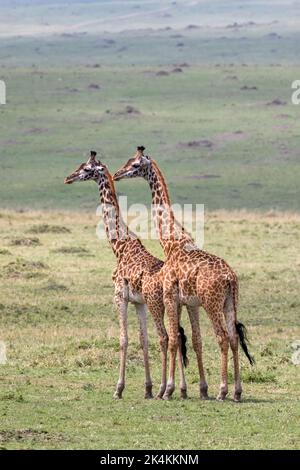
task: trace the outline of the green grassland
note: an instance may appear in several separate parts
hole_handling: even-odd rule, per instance
[[[247,324],[251,339],[251,349],[256,359],[256,366],[251,368],[243,355],[241,359],[245,401],[239,405],[233,402],[232,365],[230,361],[230,394],[226,403],[215,402],[219,381],[219,350],[205,312],[201,311],[201,322],[204,341],[204,356],[211,400],[203,403],[198,397],[198,381],[195,358],[191,344],[191,334],[185,311],[183,315],[183,324],[187,332],[190,364],[186,372],[190,400],[180,401],[177,389],[173,400],[169,402],[143,400],[143,362],[138,339],[136,314],[131,306],[129,314],[129,347],[127,385],[123,400],[115,402],[112,396],[118,373],[118,317],[112,306],[112,283],[110,278],[115,262],[108,243],[95,237],[96,216],[72,213],[46,213],[2,211],[0,219],[1,237],[1,289],[0,296],[1,338],[7,345],[8,363],[0,368],[0,444],[2,448],[83,448],[120,449],[127,448],[196,449],[217,448],[246,449],[297,448],[299,444],[299,367],[291,363],[292,342],[300,336],[298,283],[300,261],[298,252],[300,217],[276,214],[264,216],[239,213],[211,213],[206,217],[205,248],[224,257],[239,273],[241,285],[239,318]],[[160,372],[159,347],[151,319],[149,319],[151,360],[154,386],[158,390]],[[146,244],[153,253],[162,255],[155,241]]]
[[[299,47],[299,7],[296,2],[258,1],[126,1],[2,0],[0,7],[0,80],[6,80],[7,104],[0,107],[0,341],[6,342],[8,363],[0,366],[0,448],[183,449],[299,449],[299,367],[291,363],[293,341],[300,339],[299,305],[300,149],[299,106],[291,104],[292,82],[300,78]],[[241,361],[244,387],[244,402],[238,406],[231,399],[233,385],[230,371],[231,395],[225,403],[215,402],[219,381],[219,351],[205,312],[201,312],[205,360],[211,400],[202,403],[198,397],[198,379],[187,317],[182,317],[188,336],[190,364],[187,373],[190,400],[180,401],[177,390],[171,402],[143,400],[143,369],[135,311],[130,307],[130,341],[127,388],[122,402],[111,399],[117,378],[119,354],[117,313],[113,310],[111,274],[116,262],[106,241],[98,241],[95,231],[98,194],[95,184],[65,186],[62,181],[94,148],[113,173],[132,155],[137,145],[144,145],[165,173],[173,202],[205,204],[205,249],[225,258],[239,273],[241,288],[239,319],[248,325],[257,365],[251,369],[243,356]],[[144,180],[118,182],[117,193],[129,196],[129,202],[150,202],[150,192]],[[158,341],[149,318],[153,380],[157,390],[160,374]],[[163,257],[157,241],[146,242],[152,253]]]
[[[39,1],[28,4],[20,0],[16,9],[7,2],[2,5],[3,22],[0,26],[0,76],[7,84],[7,104],[0,107],[0,205],[5,208],[68,209],[84,210],[92,208],[87,187],[70,191],[61,184],[63,176],[84,159],[84,153],[93,148],[101,152],[104,160],[113,172],[131,155],[137,145],[143,144],[151,155],[158,160],[167,177],[173,201],[205,203],[206,209],[299,210],[299,107],[291,103],[291,83],[300,77],[298,54],[299,35],[296,17],[297,4],[284,5],[280,2],[190,2],[102,2],[74,3]],[[133,184],[121,182],[119,189],[128,195],[131,202],[149,200],[143,182]],[[31,27],[31,34],[16,35],[13,25],[19,29],[28,23]],[[43,33],[35,28],[44,24],[46,29]],[[86,31],[86,23],[93,26]]]
[[[9,208],[45,208],[92,209],[88,189],[85,185],[75,189],[65,188],[62,183],[64,176],[85,159],[85,152],[92,148],[101,152],[104,161],[113,172],[133,154],[136,146],[143,144],[160,165],[165,173],[173,199],[177,202],[204,203],[208,210],[248,208],[252,210],[299,210],[300,204],[299,192],[300,164],[298,151],[300,140],[298,121],[299,107],[291,103],[291,83],[300,74],[298,67],[245,67],[237,66],[197,66],[183,67],[181,72],[172,72],[175,66],[153,67],[104,66],[100,68],[80,67],[76,68],[32,68],[4,69],[3,76],[8,86],[8,103],[0,108],[1,176],[0,196],[1,206]],[[149,201],[149,195],[144,182],[121,182],[117,188],[129,196],[130,202]],[[156,75],[163,70],[170,73],[166,76]],[[268,104],[277,99],[286,104]],[[257,87],[253,91],[242,87]]]

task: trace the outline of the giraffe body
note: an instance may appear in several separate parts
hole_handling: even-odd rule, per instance
[[[86,164],[80,165],[78,169],[65,179],[65,183],[69,184],[78,181],[95,180],[98,185],[102,207],[103,218],[107,236],[117,260],[117,266],[112,275],[115,289],[114,301],[119,313],[120,335],[120,367],[119,378],[114,396],[116,398],[121,398],[125,385],[125,374],[128,343],[127,312],[129,302],[134,304],[139,318],[140,330],[140,342],[143,350],[145,370],[145,398],[152,398],[152,382],[150,374],[148,347],[148,338],[146,316],[146,304],[152,315],[160,341],[162,368],[162,378],[160,388],[157,397],[162,398],[166,388],[166,377],[168,337],[164,322],[163,284],[161,274],[164,262],[149,253],[135,234],[128,229],[121,216],[112,178],[106,166],[96,160],[96,152],[92,151],[89,159]],[[182,354],[180,350],[178,361],[181,379],[182,396],[186,394],[186,385],[184,375]]]
[[[249,354],[244,340],[243,325],[237,322],[238,280],[236,274],[224,260],[197,248],[193,239],[176,220],[172,210],[167,187],[163,176],[156,162],[149,157],[144,155],[144,147],[138,147],[136,155],[125,164],[114,176],[115,181],[125,178],[143,177],[148,183],[152,194],[153,213],[161,245],[164,251],[166,259],[162,272],[163,279],[164,301],[170,322],[169,335],[170,369],[167,387],[165,394],[166,398],[170,397],[174,391],[175,364],[178,341],[178,304],[186,305],[192,326],[193,346],[197,356],[200,379],[200,394],[202,398],[207,398],[207,384],[205,378],[202,356],[202,344],[199,320],[199,307],[202,306],[206,311],[211,321],[221,352],[221,381],[218,399],[223,401],[228,392],[227,368],[229,344],[233,353],[235,385],[234,400],[240,401],[242,391],[239,368],[238,343],[239,338],[248,359],[252,362],[252,358]]]

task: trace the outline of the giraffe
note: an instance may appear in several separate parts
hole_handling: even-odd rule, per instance
[[[207,398],[207,385],[204,372],[202,357],[202,344],[199,320],[199,307],[202,306],[206,311],[211,321],[221,352],[221,380],[219,392],[217,399],[223,401],[228,393],[228,350],[230,345],[233,354],[234,370],[234,401],[241,401],[242,388],[240,376],[238,346],[239,342],[249,361],[252,365],[254,361],[247,348],[247,339],[245,326],[237,320],[238,284],[237,275],[223,259],[199,249],[195,244],[193,239],[176,220],[172,209],[166,182],[155,160],[144,154],[145,147],[139,146],[133,158],[129,159],[114,176],[115,182],[125,178],[143,177],[149,184],[152,195],[153,212],[160,241],[166,260],[162,270],[163,277],[164,300],[170,323],[169,334],[169,342],[170,364],[169,377],[165,394],[167,400],[172,394],[175,387],[175,365],[177,345],[178,325],[176,303],[176,296],[178,291],[178,301],[187,307],[192,326],[192,332],[193,346],[197,356],[200,379],[200,397]]]
[[[125,387],[125,373],[128,342],[127,323],[127,310],[129,302],[134,304],[139,319],[140,329],[140,341],[143,351],[145,370],[145,398],[152,398],[152,383],[149,364],[146,304],[152,315],[160,341],[162,372],[161,386],[156,398],[162,398],[166,389],[167,379],[167,359],[168,337],[164,322],[163,288],[161,278],[161,269],[164,264],[161,260],[151,255],[142,244],[135,234],[126,226],[121,215],[112,177],[105,165],[96,159],[97,152],[91,151],[87,162],[82,164],[69,176],[65,178],[65,183],[70,184],[76,181],[82,181],[95,180],[98,186],[102,208],[103,219],[108,240],[117,259],[117,267],[112,275],[115,289],[114,296],[114,301],[119,313],[120,339],[120,362],[119,377],[113,398],[122,398],[122,394]],[[186,350],[186,339],[183,328],[179,324],[179,345],[180,349],[178,357],[181,397],[186,399],[187,389],[184,371],[184,367],[187,363]],[[180,310],[178,314],[180,319]]]

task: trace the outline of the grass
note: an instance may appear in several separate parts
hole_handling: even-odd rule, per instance
[[[129,313],[129,349],[126,387],[123,401],[113,401],[112,396],[118,373],[119,352],[117,315],[112,306],[112,290],[111,273],[115,265],[114,257],[106,241],[99,241],[95,235],[96,217],[91,214],[63,212],[27,212],[1,211],[0,216],[1,240],[1,287],[0,298],[1,340],[6,343],[8,363],[0,366],[0,448],[66,449],[124,449],[128,448],[147,449],[292,449],[299,448],[299,368],[292,363],[293,344],[300,336],[298,284],[300,260],[297,248],[300,224],[299,215],[277,213],[262,215],[239,212],[208,213],[206,217],[205,249],[222,256],[238,271],[241,280],[239,318],[249,327],[251,346],[257,365],[252,369],[242,355],[241,359],[244,388],[244,402],[238,405],[232,402],[232,363],[230,367],[230,396],[224,404],[214,401],[218,389],[219,351],[205,312],[201,312],[201,322],[204,340],[205,367],[207,371],[211,401],[201,402],[198,397],[198,379],[187,315],[183,314],[183,323],[187,331],[190,364],[186,372],[190,400],[180,401],[177,389],[171,402],[147,401],[143,399],[143,366],[138,337],[137,319],[132,306]],[[155,391],[159,384],[159,346],[149,318],[151,362]],[[64,227],[63,231],[39,230],[40,245],[22,244],[11,246],[10,239],[27,237],[28,230],[38,226]],[[153,253],[162,255],[156,241],[146,243]],[[83,245],[89,256],[82,256]]]
[[[0,449],[128,449],[299,449],[299,367],[292,362],[300,336],[298,283],[300,263],[298,250],[300,221],[298,107],[291,104],[292,83],[300,74],[298,54],[299,30],[298,2],[215,0],[195,2],[161,0],[109,2],[37,0],[33,2],[1,0],[0,16],[6,19],[0,25],[0,79],[6,82],[8,104],[0,107],[0,323],[0,340],[6,343],[8,363],[0,366]],[[98,197],[96,185],[63,186],[63,178],[84,160],[92,147],[113,173],[132,155],[136,146],[143,144],[160,165],[166,177],[173,202],[206,204],[205,248],[223,257],[238,271],[241,285],[239,317],[248,327],[257,364],[253,369],[241,358],[245,400],[240,406],[232,403],[233,375],[230,367],[230,396],[224,404],[216,403],[219,378],[219,351],[206,315],[201,313],[205,359],[211,401],[203,403],[198,398],[198,378],[186,314],[182,318],[188,335],[190,364],[187,373],[190,400],[180,402],[177,391],[169,403],[143,400],[143,368],[136,315],[131,307],[129,320],[130,336],[126,389],[123,401],[111,400],[117,378],[119,358],[118,319],[112,304],[112,272],[116,262],[107,242],[96,239],[95,201]],[[123,182],[117,184],[118,193],[129,195],[129,202],[150,202],[150,193],[144,181]],[[150,319],[151,359],[154,386],[157,391],[160,375],[158,342]],[[146,242],[152,253],[163,256],[157,242]]]

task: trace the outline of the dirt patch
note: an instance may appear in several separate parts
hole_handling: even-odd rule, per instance
[[[128,114],[141,114],[139,110],[136,108],[130,105],[127,105],[125,109],[125,113]]]
[[[265,104],[268,106],[284,106],[288,103],[287,102],[278,98],[277,98],[272,101]]]
[[[180,142],[179,145],[180,147],[187,148],[212,148],[213,146],[213,142],[207,139],[200,139],[202,140],[197,140],[186,142]]]
[[[28,428],[30,429],[10,430],[0,430],[0,442],[3,443],[8,442],[12,440],[16,440],[18,441],[30,439],[30,440],[39,441],[63,440],[63,434],[52,434],[45,430],[38,430]]]
[[[221,175],[211,174],[196,174],[198,175],[194,175],[188,176],[188,179],[193,179],[197,180],[206,179],[210,179],[221,178]]]
[[[15,139],[8,139],[3,141],[2,140],[1,145],[22,145],[26,144],[26,141],[22,141]]]
[[[163,76],[168,76],[169,74],[169,72],[162,70],[160,72],[159,70],[156,74],[156,76],[162,77]]]
[[[88,85],[88,89],[91,90],[100,90],[101,88],[101,86],[100,85],[95,83],[92,83]]]
[[[235,22],[226,26],[226,29],[245,28],[244,27],[256,26],[254,25],[258,24],[252,21],[247,21],[249,22],[245,22],[241,23]]]
[[[278,119],[290,119],[292,116],[291,115],[282,113],[283,114],[279,114],[275,117]]]
[[[293,127],[293,125],[291,124],[285,124],[281,123],[283,124],[278,124],[271,127],[275,130],[283,130],[281,131],[292,129]]]
[[[53,253],[68,254],[75,254],[83,256],[89,255],[90,253],[88,250],[82,247],[71,246],[69,247],[63,247],[52,250]]]
[[[256,90],[258,89],[257,86],[251,86],[245,85],[241,87],[240,90],[245,91],[249,90],[250,91]]]
[[[78,93],[79,91],[79,89],[75,88],[65,87],[65,91],[69,92],[70,93]]]
[[[187,30],[191,30],[200,29],[200,26],[194,24],[190,24],[186,26],[185,29]]]
[[[260,188],[264,186],[260,183],[256,182],[251,182],[247,184],[249,185],[247,186],[249,186],[256,188]]]
[[[26,134],[41,134],[46,133],[50,130],[47,128],[34,127],[29,129],[28,129],[23,133]]]
[[[124,110],[121,111],[117,114],[122,115],[140,115],[141,113],[138,109],[130,105],[127,105]]]
[[[11,262],[5,266],[4,266],[3,270],[3,274],[8,277],[13,278],[20,278],[22,277],[28,279],[36,277],[41,277],[44,275],[39,271],[47,270],[48,266],[44,263],[39,261],[29,261],[21,259],[16,260],[18,261]]]
[[[12,239],[10,243],[11,246],[36,246],[41,245],[40,241],[38,238],[34,237],[35,238],[20,238]]]
[[[216,142],[221,143],[227,142],[226,143],[232,142],[241,141],[245,140],[249,138],[249,134],[245,133],[244,132],[240,130],[235,130],[237,131],[231,132],[221,133],[216,135],[215,138]]]
[[[239,80],[237,76],[235,75],[228,75],[230,76],[226,76],[225,79],[228,80]]]
[[[278,34],[276,32],[272,32],[264,36],[267,38],[274,39],[281,39],[282,37]]]
[[[0,255],[10,255],[12,254],[9,250],[5,249],[0,249]]]
[[[112,39],[104,39],[104,42],[109,45],[113,45],[116,44],[116,41]]]
[[[28,229],[28,233],[37,234],[52,233],[56,234],[60,234],[71,233],[71,230],[66,227],[62,226],[54,225],[42,224],[38,224],[40,225],[35,225]]]
[[[42,290],[53,291],[59,292],[60,291],[67,291],[68,289],[65,285],[57,283],[54,280],[53,282],[49,282],[47,285],[42,288]]]
[[[21,316],[39,315],[41,313],[40,309],[36,305],[32,305],[24,304],[23,305],[17,304],[7,304],[9,305],[0,304],[0,313],[2,316],[2,313],[6,316],[17,318]]]

